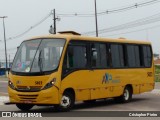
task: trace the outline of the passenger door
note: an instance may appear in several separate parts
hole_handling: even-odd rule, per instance
[[[75,90],[76,96],[76,100],[89,100],[91,97],[90,89],[92,86],[92,82],[91,75],[92,75],[89,68],[89,60],[90,62],[89,54],[90,48],[89,49],[89,44],[88,42],[78,41],[72,40],[69,44],[66,51],[64,60],[63,64],[62,77],[62,81],[61,88],[63,92],[66,88],[72,88]]]

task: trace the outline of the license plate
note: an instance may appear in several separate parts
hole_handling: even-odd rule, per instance
[[[27,100],[29,101],[24,101],[24,103],[32,103],[32,101],[31,101]]]

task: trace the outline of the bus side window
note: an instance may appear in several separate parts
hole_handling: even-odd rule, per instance
[[[143,46],[143,51],[144,63],[145,67],[151,67],[152,59],[151,47],[146,45]]]
[[[101,42],[100,47],[100,56],[101,68],[108,68],[109,67],[108,62],[109,58],[108,57],[108,51],[107,46],[104,42],[103,45]]]
[[[111,44],[111,52],[112,66],[114,68],[122,68],[126,65],[125,64],[124,54],[125,56],[124,51],[123,49],[124,49],[123,45],[119,44]]]
[[[139,45],[139,50],[140,62],[140,66],[143,67],[144,67],[144,58],[143,55],[144,57],[143,50],[143,46],[141,45]]]
[[[144,66],[144,54],[143,47],[140,45],[127,45],[127,49],[128,59],[129,67],[132,68],[139,68]]]
[[[91,46],[91,62],[92,68],[100,68],[101,67],[100,56],[100,44],[98,43],[92,43]]]
[[[141,66],[140,54],[140,50],[138,45],[136,45],[134,46],[135,58],[136,66],[137,68]]]
[[[104,69],[105,68],[109,68],[110,64],[109,61],[110,63],[109,48],[108,44],[104,43],[91,43],[91,67],[94,68],[100,68]]]

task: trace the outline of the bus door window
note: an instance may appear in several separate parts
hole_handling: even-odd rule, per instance
[[[82,69],[86,68],[87,66],[87,46],[85,44],[81,44],[75,43],[75,44],[74,46],[74,42],[73,44],[68,46],[64,61],[63,69],[65,73],[69,71],[69,70]]]
[[[84,46],[70,46],[68,50],[68,55],[67,53],[68,59],[68,67],[71,68],[85,68],[87,62],[86,57],[86,47]]]

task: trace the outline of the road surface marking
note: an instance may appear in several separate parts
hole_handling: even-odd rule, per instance
[[[5,80],[7,81],[1,81],[0,79],[0,82],[7,83],[9,81]]]
[[[8,96],[8,93],[4,92],[0,92],[0,96]]]
[[[8,102],[9,101],[9,97],[7,96],[0,96],[0,105],[4,105],[4,102]]]
[[[153,90],[149,93],[158,94],[160,95],[160,89],[155,89]]]

